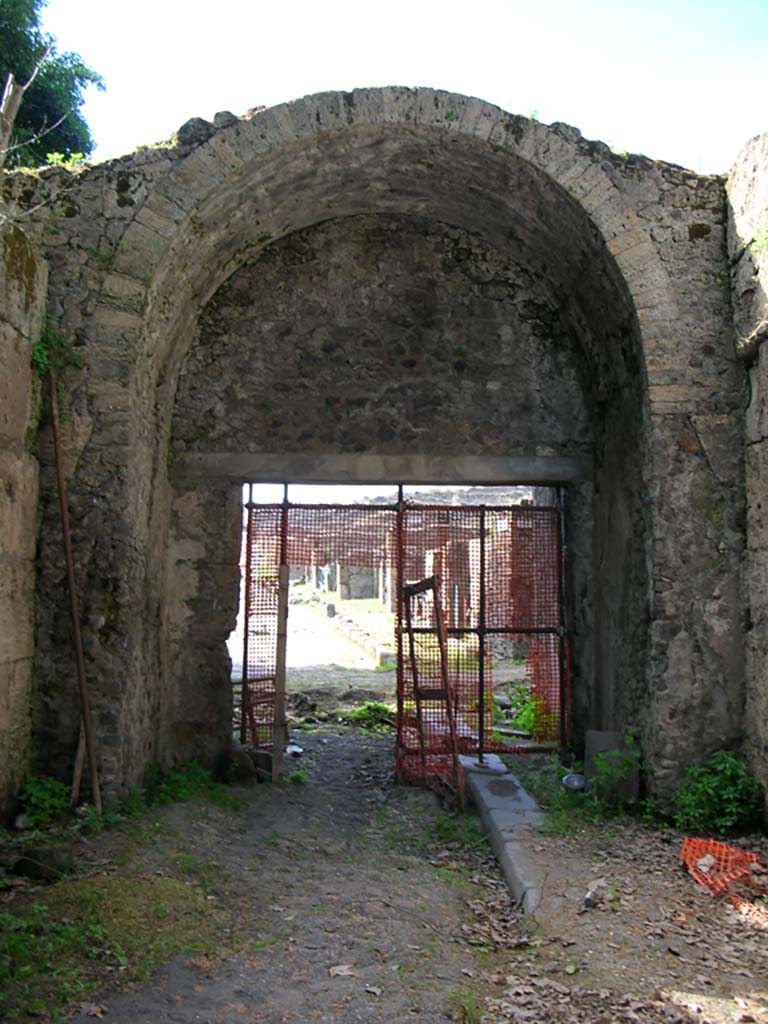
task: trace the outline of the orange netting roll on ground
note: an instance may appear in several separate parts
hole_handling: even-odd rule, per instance
[[[768,867],[760,857],[748,851],[713,840],[685,837],[679,858],[693,877],[714,895],[720,895],[729,900],[744,917],[764,928],[768,928]]]

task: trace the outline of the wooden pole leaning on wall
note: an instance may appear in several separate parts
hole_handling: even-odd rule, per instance
[[[56,372],[52,367],[49,371],[49,381],[52,427],[64,550],[65,555],[75,655],[78,678],[81,712],[81,726],[88,758],[93,802],[96,811],[101,815],[102,809],[100,789],[94,747],[80,625],[77,595],[75,586],[74,565],[69,524],[68,505],[59,434],[59,425]],[[80,772],[82,769],[82,755],[80,755]],[[78,766],[76,762],[76,778],[78,773]]]
[[[272,756],[272,774],[273,782],[278,782],[282,778],[284,763],[284,750],[287,740],[286,707],[286,667],[289,584],[289,568],[287,561],[288,504],[286,484],[284,492],[281,520],[280,547],[280,559],[278,579],[278,619],[277,632]]]

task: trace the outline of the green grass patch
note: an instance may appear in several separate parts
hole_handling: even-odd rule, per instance
[[[340,716],[342,721],[355,726],[365,733],[387,733],[393,730],[395,722],[395,711],[392,706],[378,701],[367,701]]]
[[[436,817],[433,824],[435,838],[443,845],[454,845],[460,847],[467,847],[480,850],[488,845],[487,838],[483,830],[479,819],[476,815],[467,813],[458,813],[453,815],[441,814]]]
[[[590,826],[616,817],[624,810],[617,805],[602,801],[594,794],[569,790],[563,787],[561,780],[568,770],[561,765],[556,755],[540,755],[530,754],[516,760],[512,769],[528,792],[533,796],[544,812],[544,820],[539,829],[546,834],[567,836],[575,834]]]
[[[55,1017],[67,1006],[97,988],[114,981],[126,983],[142,979],[153,967],[175,953],[217,951],[231,924],[225,914],[208,901],[198,886],[167,877],[130,877],[109,876],[66,880],[50,887],[35,900],[19,900],[10,911],[0,913],[0,1019],[11,1024],[33,1015]]]

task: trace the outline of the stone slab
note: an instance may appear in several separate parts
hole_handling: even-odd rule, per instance
[[[542,900],[545,875],[544,865],[532,853],[531,832],[542,822],[542,814],[535,801],[524,789],[517,778],[509,771],[498,756],[486,754],[482,765],[475,757],[463,755],[460,759],[464,770],[467,787],[475,804],[493,850],[512,894],[527,915],[535,913]]]
[[[220,477],[240,480],[338,483],[355,482],[359,483],[400,482],[407,484],[470,483],[481,485],[499,483],[564,483],[591,478],[592,468],[590,458],[575,456],[434,456],[415,454],[381,455],[329,455],[313,453],[222,453],[186,454],[178,458],[175,468],[179,477]]]

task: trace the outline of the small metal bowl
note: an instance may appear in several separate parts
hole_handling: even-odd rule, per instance
[[[585,789],[586,781],[584,775],[577,773],[569,773],[562,778],[561,782],[564,788],[571,791],[582,791]]]

